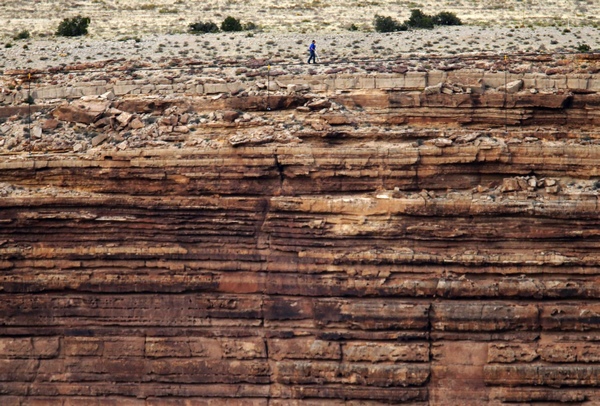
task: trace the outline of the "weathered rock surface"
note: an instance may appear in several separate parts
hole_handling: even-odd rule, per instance
[[[23,119],[27,108],[5,107],[0,163],[0,404],[164,404],[331,405],[408,403],[413,405],[596,404],[600,398],[599,324],[600,276],[598,189],[600,151],[598,95],[563,87],[551,92],[497,92],[500,84],[475,92],[464,90],[481,79],[467,74],[434,92],[398,87],[350,87],[338,93],[299,86],[278,95],[224,93],[218,96],[140,94],[91,97],[44,105],[34,110],[32,138]]]

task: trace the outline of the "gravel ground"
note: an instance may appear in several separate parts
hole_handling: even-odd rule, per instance
[[[164,34],[116,39],[96,39],[88,37],[69,38],[33,39],[13,41],[11,48],[0,48],[0,69],[31,68],[42,69],[77,63],[115,59],[136,60],[152,64],[174,58],[190,58],[208,62],[217,60],[244,61],[252,58],[273,60],[288,63],[304,63],[307,58],[307,46],[313,38],[317,41],[319,56],[323,62],[333,62],[341,60],[388,59],[403,57],[469,55],[477,54],[496,55],[519,53],[554,53],[559,52],[574,53],[580,44],[587,44],[596,52],[600,46],[600,30],[592,27],[575,27],[567,30],[556,27],[515,28],[460,26],[456,27],[441,27],[431,30],[416,30],[389,34],[357,32],[298,34],[287,34],[263,32],[222,33],[197,35],[189,34]]]

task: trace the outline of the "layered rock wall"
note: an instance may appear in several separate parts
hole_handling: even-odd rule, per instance
[[[526,89],[541,89],[546,91],[569,90],[595,92],[600,91],[600,75],[593,73],[576,73],[550,74],[530,72],[516,73],[491,72],[481,69],[463,70],[459,73],[438,71],[395,73],[338,73],[307,75],[290,74],[284,71],[285,67],[269,76],[266,68],[246,72],[234,77],[221,78],[215,75],[210,68],[207,77],[201,70],[187,69],[175,69],[167,75],[160,71],[141,71],[133,74],[137,80],[126,74],[120,73],[121,79],[107,78],[106,74],[86,75],[72,82],[73,72],[70,80],[58,72],[53,74],[45,73],[35,73],[31,88],[24,86],[17,92],[9,92],[7,88],[1,95],[4,103],[26,100],[29,95],[38,102],[50,101],[56,99],[75,99],[85,96],[97,96],[110,92],[117,96],[136,95],[216,95],[224,93],[238,93],[269,88],[273,92],[294,91],[305,86],[317,92],[331,92],[352,90],[373,89],[411,91],[421,91],[427,87],[449,82],[463,85],[458,91],[449,87],[445,90],[451,94],[455,92],[482,93],[485,88],[497,88],[516,81],[522,81],[522,87]],[[14,71],[14,80],[25,79],[26,72]],[[37,84],[37,79],[45,79]],[[94,80],[94,76],[103,77]]]
[[[184,106],[188,114],[235,109],[275,121],[220,120],[198,124],[185,137],[225,137],[191,147],[128,147],[106,146],[82,153],[7,153],[0,157],[0,398],[2,404],[241,405],[353,405],[401,403],[416,405],[593,404],[600,403],[599,321],[598,187],[597,94],[561,87],[550,93],[432,93],[396,90],[347,89],[323,102],[323,94],[284,96],[269,110],[250,96],[197,99],[115,98],[97,115],[88,123],[73,119],[77,126],[92,126],[112,109],[133,115],[151,112],[163,119],[169,107]],[[67,124],[73,108],[62,105],[47,113]],[[292,115],[303,124],[292,130],[283,126]],[[292,132],[287,138],[277,138],[277,132]]]

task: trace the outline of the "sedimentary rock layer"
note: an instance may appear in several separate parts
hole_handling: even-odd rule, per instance
[[[229,144],[214,142],[207,147],[99,148],[92,153],[10,154],[0,157],[0,397],[1,404],[261,405],[402,403],[420,405],[547,403],[595,404],[600,398],[600,353],[597,348],[600,287],[598,191],[596,95],[563,91],[547,96],[527,94],[429,94],[365,89],[345,92],[324,101],[307,94],[282,99],[259,125],[225,117],[194,129],[202,136],[214,131],[229,138]],[[146,99],[110,101],[89,123],[73,120],[87,127],[106,117],[121,117],[122,131],[138,115],[153,111]],[[238,116],[255,113],[255,105],[243,97],[187,102],[188,113],[233,109]],[[259,136],[292,114],[303,119],[292,143]],[[71,104],[46,112],[62,123],[70,122]],[[171,120],[161,107],[154,115]]]

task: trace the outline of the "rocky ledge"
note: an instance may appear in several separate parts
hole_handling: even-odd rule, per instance
[[[599,306],[598,160],[600,156],[598,74],[576,72],[567,64],[564,73],[491,71],[474,67],[449,70],[276,75],[265,65],[239,81],[230,76],[181,74],[161,84],[123,69],[121,81],[82,69],[83,74],[26,72],[3,76],[15,85],[4,94],[0,166],[0,404],[123,404],[366,405],[404,403],[415,405],[586,404],[600,399]],[[20,104],[32,95],[34,104]]]

